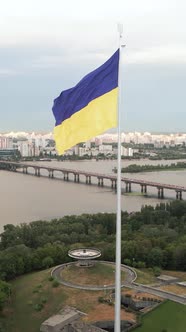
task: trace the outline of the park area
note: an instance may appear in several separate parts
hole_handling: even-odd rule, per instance
[[[170,301],[166,301],[154,310],[146,314],[142,317],[142,326],[139,327],[135,329],[135,332],[182,332],[186,331],[186,306],[185,306],[181,304]]]
[[[67,305],[74,307],[87,314],[83,319],[87,322],[91,322],[99,320],[114,320],[114,306],[98,302],[99,297],[105,296],[105,291],[91,291],[76,289],[57,284],[56,281],[51,279],[50,270],[46,270],[24,275],[11,282],[13,288],[13,292],[9,301],[0,316],[0,331],[7,332],[39,332],[41,323],[52,315],[56,313]],[[131,312],[127,312],[122,308],[121,318],[135,321],[135,314]],[[111,266],[110,268],[110,274],[114,274]],[[109,277],[108,279],[103,279],[110,282]]]
[[[52,315],[56,313],[67,305],[75,307],[86,314],[83,319],[87,322],[94,322],[100,320],[114,320],[114,305],[100,302],[98,299],[109,296],[110,292],[107,293],[106,289],[97,291],[85,290],[76,289],[59,284],[55,279],[51,278],[50,269],[32,273],[16,278],[12,283],[12,293],[7,304],[0,316],[0,331],[17,332],[39,332],[40,324]],[[142,326],[136,329],[135,332],[182,332],[186,331],[186,306],[176,303],[170,301],[166,301],[154,310],[142,316]],[[79,268],[73,265],[63,271],[65,279],[70,281],[76,283],[95,284],[100,280],[100,283],[104,285],[114,282],[113,276],[114,269],[113,265],[99,264],[92,269],[86,268]],[[136,313],[123,308],[121,311],[121,319],[136,322]],[[124,288],[122,294],[129,294],[142,298],[150,295],[145,294]],[[146,278],[147,271],[140,274],[141,279]],[[151,281],[151,275],[148,280]],[[123,278],[126,276],[123,273]]]
[[[91,268],[83,267],[79,267],[74,264],[66,266],[61,272],[61,276],[63,280],[73,284],[80,285],[85,286],[83,285],[104,286],[113,285],[115,282],[115,265],[110,264],[106,263],[96,262]],[[121,277],[122,282],[126,281],[125,280],[125,274],[122,270]]]

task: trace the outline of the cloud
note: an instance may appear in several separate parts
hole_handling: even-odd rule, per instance
[[[63,67],[67,65],[79,66],[87,64],[98,66],[105,62],[105,61],[112,55],[106,52],[82,52],[78,51],[76,52],[64,53],[56,55],[43,55],[38,57],[33,60],[32,64],[32,68],[37,69],[49,69],[53,68],[54,69]]]
[[[135,51],[130,50],[126,52],[126,56],[124,60],[123,58],[123,62],[130,64],[161,64],[165,65],[172,64],[177,64],[179,65],[186,64],[186,45],[167,45],[163,46],[152,47]]]
[[[17,72],[11,69],[5,68],[0,68],[0,77],[6,76],[10,77],[8,76],[13,76],[17,75]]]

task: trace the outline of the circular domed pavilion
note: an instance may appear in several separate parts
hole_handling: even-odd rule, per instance
[[[88,267],[93,266],[93,260],[101,256],[101,252],[99,249],[91,248],[80,248],[78,249],[73,249],[68,251],[68,256],[70,257],[78,260],[77,265],[79,266]]]

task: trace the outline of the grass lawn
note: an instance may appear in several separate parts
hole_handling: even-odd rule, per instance
[[[161,289],[169,292],[174,293],[177,295],[180,295],[185,296],[186,294],[186,287],[178,285],[172,284],[168,285],[167,285],[159,287],[159,289]]]
[[[105,295],[104,291],[92,291],[78,290],[60,285],[57,287],[52,287],[52,283],[49,279],[50,275],[50,270],[45,270],[22,276],[11,282],[13,289],[13,293],[9,302],[6,306],[4,311],[0,316],[0,326],[4,326],[3,332],[39,332],[41,323],[52,315],[57,313],[60,310],[67,305],[72,306],[87,314],[85,317],[86,321],[90,321],[114,319],[114,306],[110,306],[107,304],[98,303],[98,297]],[[122,319],[135,319],[135,315],[132,313],[127,313],[122,309]],[[42,311],[35,311],[35,305],[41,304],[44,300]]]
[[[180,279],[180,281],[186,281],[186,272],[180,271],[172,271],[164,270],[163,269],[162,274],[171,276],[176,277]]]
[[[5,331],[12,332],[20,332],[24,331],[35,332],[39,332],[39,327],[41,323],[50,315],[54,313],[61,308],[67,297],[67,296],[63,289],[60,289],[52,287],[52,283],[48,279],[50,275],[48,270],[44,271],[35,273],[28,274],[18,278],[12,282],[13,292],[10,302],[5,309],[3,318],[2,316],[0,320],[5,327]],[[45,302],[43,311],[36,311],[33,307],[43,301]],[[58,292],[58,296],[54,295]]]
[[[115,265],[112,265],[104,263],[97,262],[95,265],[89,268],[85,267],[79,267],[74,264],[66,267],[61,273],[63,279],[69,282],[80,285],[96,285],[101,286],[114,284],[115,282]],[[125,273],[122,271],[121,277],[123,282],[125,279]]]
[[[142,317],[142,326],[138,328],[135,329],[135,332],[164,332],[162,331],[171,332],[182,332],[186,331],[186,306],[170,301],[168,301],[163,303],[157,308],[154,311],[150,312]]]
[[[137,274],[137,280],[136,278],[135,282],[146,285],[151,284],[157,283],[157,279],[154,275],[152,271],[150,271],[147,269],[142,269],[144,270],[140,269],[142,270],[135,269],[135,270]]]

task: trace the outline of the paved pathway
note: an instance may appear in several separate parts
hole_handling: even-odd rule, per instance
[[[173,301],[176,302],[186,305],[186,298],[185,296],[177,295],[173,293],[158,289],[154,287],[144,285],[133,283],[132,284],[127,286],[128,287],[139,291],[144,292],[151,294],[156,295],[165,299],[168,299]]]
[[[125,265],[122,265],[121,268],[126,274],[125,282],[121,284],[121,287],[125,287],[137,290],[138,291],[156,295],[165,299],[167,299],[186,305],[186,296],[176,295],[176,294],[161,290],[157,288],[140,284],[136,283],[135,282],[137,276],[135,270]],[[62,279],[61,272],[66,266],[71,265],[76,263],[74,262],[71,263],[63,264],[54,268],[51,273],[52,276],[58,280],[58,282],[66,286],[78,289],[87,290],[91,290],[95,291],[109,289],[115,289],[115,285],[106,285],[100,286],[90,285],[82,286],[84,285],[73,284]],[[98,261],[100,262],[112,265],[115,267],[115,263],[111,262],[103,261]]]
[[[78,289],[89,290],[98,290],[111,289],[115,289],[115,285],[114,284],[110,285],[97,286],[93,285],[87,285],[85,286],[71,283],[64,280],[63,279],[61,273],[64,268],[69,265],[75,264],[77,262],[73,262],[71,263],[63,264],[54,268],[51,273],[51,275],[55,278],[62,284],[66,286]],[[121,266],[122,271],[124,271],[126,275],[125,282],[121,285],[122,287],[126,286],[128,284],[130,285],[136,279],[136,275],[135,271],[124,265]],[[115,263],[106,261],[97,261],[99,262],[111,265],[115,268]]]

